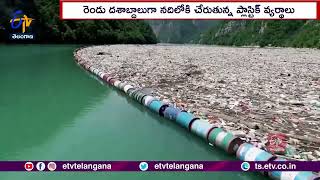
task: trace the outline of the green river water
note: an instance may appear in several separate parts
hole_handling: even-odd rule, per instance
[[[74,46],[29,45],[11,46],[1,45],[0,50],[0,118],[1,122],[0,129],[0,160],[236,160],[233,156],[227,156],[224,152],[210,146],[205,142],[177,125],[162,118],[150,112],[144,107],[114,89],[102,84],[82,69],[74,62],[73,55]],[[236,172],[232,173],[223,172],[207,173],[147,173],[111,172],[82,173],[34,172],[30,173],[22,172],[13,172],[11,173],[0,173],[0,180],[45,180],[49,179],[68,180],[119,180],[123,179],[136,180],[150,179],[157,180],[175,179],[188,180],[211,180],[215,179],[224,180],[253,180],[265,178],[258,174]]]

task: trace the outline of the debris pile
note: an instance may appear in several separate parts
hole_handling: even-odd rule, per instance
[[[112,75],[137,87],[141,87],[166,102],[171,102],[178,107],[194,113],[200,117],[205,117],[210,123],[223,128],[246,141],[275,154],[296,160],[320,160],[320,54],[320,50],[310,49],[278,48],[241,48],[191,45],[114,45],[110,46],[97,46],[85,48],[77,52],[83,61],[102,71],[112,73]]]

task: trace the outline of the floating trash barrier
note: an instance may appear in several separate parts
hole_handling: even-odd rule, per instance
[[[210,143],[215,144],[216,138],[219,133],[224,131],[224,130],[220,128],[216,128],[214,129],[210,132],[209,133],[207,139]]]
[[[135,93],[139,90],[138,89],[134,89],[129,92],[128,90],[129,94],[128,93],[129,97],[134,98]]]
[[[169,105],[167,104],[165,104],[161,106],[159,110],[159,115],[163,117],[164,117],[164,113],[165,109],[169,107]]]
[[[183,127],[189,130],[193,133],[213,144],[221,148],[230,154],[236,154],[237,158],[244,161],[288,161],[285,159],[277,158],[271,154],[248,143],[244,143],[240,138],[236,137],[220,128],[215,127],[207,121],[194,117],[194,115],[188,112],[180,110],[181,109],[163,103],[143,90],[140,90],[132,86],[120,81],[108,74],[101,72],[88,64],[77,62],[88,71],[100,77],[104,82],[114,86],[125,92],[129,96],[158,114],[170,120],[174,120]],[[277,180],[320,180],[319,176],[311,172],[271,171],[273,172],[263,172],[264,175],[268,175],[271,178]]]
[[[297,180],[319,180],[320,178],[320,177],[315,174],[311,172],[307,172],[291,171],[269,171],[271,172],[267,172],[268,176],[272,179],[277,180]],[[272,161],[288,161],[288,160],[281,158],[276,158]]]
[[[210,131],[214,129],[215,127],[207,121],[201,119],[197,119],[191,123],[191,132],[192,132],[197,135],[201,137],[206,140],[207,140],[208,135]]]
[[[120,84],[123,83],[120,80],[116,80],[113,84],[114,87],[116,87],[117,89],[120,89]],[[119,81],[118,83],[117,81]],[[117,82],[117,83],[116,82]],[[116,83],[116,84],[115,83]]]
[[[86,70],[89,70],[90,66],[91,65],[86,65],[84,66]]]
[[[157,100],[153,100],[149,105],[148,108],[157,113],[158,114],[160,109],[162,105],[162,102]]]
[[[125,82],[123,82],[119,84],[119,89],[123,91],[124,91],[124,87],[128,84]]]
[[[131,94],[136,90],[138,89],[133,88],[129,88],[131,89],[128,89],[127,93],[130,98],[131,96]]]
[[[148,96],[150,95],[146,96],[143,98],[143,104],[148,107],[150,103],[154,100],[155,100],[157,99],[152,96]]]
[[[180,109],[170,106],[168,107],[164,110],[164,114],[163,112],[165,118],[167,118],[171,120],[176,120],[177,116],[181,111]]]
[[[145,94],[144,94],[140,91],[139,91],[136,96],[136,101],[140,103],[141,101],[141,100]]]
[[[110,84],[110,80],[115,78],[111,77],[113,76],[108,76],[107,79],[107,83]]]
[[[140,98],[145,94],[140,91],[142,90],[140,90],[136,92],[134,98],[136,101],[139,101],[139,97]]]
[[[275,157],[271,154],[261,149],[256,147],[251,144],[247,143],[241,144],[237,151],[237,156],[240,160],[247,161],[268,161],[272,158],[274,158]]]
[[[118,80],[114,78],[110,78],[109,83],[111,84],[109,85],[114,85],[114,83]]]
[[[243,141],[238,137],[233,136],[231,133],[227,132],[220,128],[213,128],[208,134],[207,139],[209,142],[219,147],[225,151],[229,154],[235,154],[237,151],[240,145],[243,144]]]
[[[118,80],[116,80],[113,84],[114,86],[118,88],[120,83],[122,82]]]
[[[142,104],[143,104],[143,98],[148,95],[144,94],[146,93],[140,91],[139,96],[138,94],[137,101]]]
[[[96,73],[96,69],[93,67],[91,67],[91,72],[94,72],[92,73],[96,75],[95,71]]]
[[[141,98],[139,102],[142,104],[144,104],[144,98],[149,95],[145,94],[141,97]]]
[[[98,69],[94,69],[93,71],[95,75],[98,75],[99,71]]]
[[[127,93],[128,93],[128,90],[133,88],[134,87],[130,85],[126,85],[124,88],[124,92]]]
[[[86,68],[85,66],[86,71],[91,72],[89,73],[93,73],[90,71],[90,67],[92,66],[88,65],[87,66]]]
[[[103,78],[102,78],[105,83],[107,83],[108,76],[109,77],[111,76],[107,74],[104,74]]]
[[[99,76],[102,80],[103,78],[105,73],[101,72],[100,71]]]
[[[137,96],[139,95],[140,92],[141,94],[140,90],[136,90],[138,91],[135,91],[133,95],[133,99],[137,100]]]
[[[195,116],[194,118],[193,114],[183,111],[182,111],[177,115],[176,122],[185,128],[189,130],[190,130],[190,125],[191,121],[195,119]]]
[[[136,91],[133,98],[137,101],[138,101],[138,99],[141,94],[140,88],[138,91]]]

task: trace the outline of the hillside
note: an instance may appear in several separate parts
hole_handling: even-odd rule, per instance
[[[32,32],[35,33],[38,42],[51,43],[79,43],[102,44],[125,43],[156,43],[156,38],[152,30],[148,24],[143,21],[118,21],[114,20],[106,21],[103,20],[99,21],[61,21],[59,18],[59,0],[35,0],[31,1],[23,0],[6,0],[4,1],[0,1],[1,10],[0,11],[0,24],[3,28],[0,31],[0,42],[7,41],[8,43],[8,37],[12,30],[9,22],[13,13],[17,10],[22,10],[27,16],[36,19],[32,23]]]
[[[320,30],[319,28],[320,22],[316,21],[295,20],[295,21],[257,21],[223,21],[220,25],[213,28],[202,34],[200,42],[204,44],[232,45],[239,46],[254,45],[267,46],[290,47],[313,47],[320,48]]]
[[[159,42],[166,43],[198,43],[200,38],[200,34],[206,31],[210,28],[212,28],[219,24],[219,21],[201,20],[153,20],[151,21],[147,21],[151,26],[159,41]]]

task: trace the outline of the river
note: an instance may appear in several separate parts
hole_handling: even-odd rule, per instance
[[[1,89],[0,102],[0,117],[1,121],[0,132],[1,143],[0,150],[0,160],[7,160],[152,160],[236,160],[233,156],[227,156],[224,152],[210,146],[205,142],[177,125],[162,118],[150,112],[142,106],[114,89],[103,84],[80,68],[73,60],[73,50],[77,47],[68,45],[29,45],[9,46],[1,45],[0,50],[0,84]],[[0,173],[0,180],[40,180],[47,179],[72,180],[129,179],[150,180],[175,179],[192,180],[197,179],[204,180],[215,179],[232,180],[236,179],[247,180],[264,179],[260,174],[234,172],[230,173],[223,172],[209,173],[113,173],[30,173]]]

